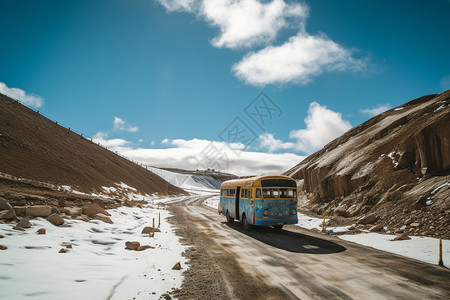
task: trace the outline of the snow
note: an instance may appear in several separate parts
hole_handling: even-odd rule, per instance
[[[220,187],[222,181],[213,178],[207,175],[195,174],[182,174],[165,170],[152,167],[147,167],[149,171],[150,171],[161,177],[173,185],[181,188],[191,193],[203,195],[204,194],[219,193]]]
[[[398,107],[400,108],[395,108],[394,111],[398,111],[404,109],[404,107]]]
[[[438,108],[433,111],[436,112],[446,107],[446,105],[444,104],[438,107]]]
[[[388,157],[391,158],[392,161],[394,165],[394,167],[397,167],[398,166],[398,162],[396,161],[394,156],[395,154],[395,152],[392,152],[388,154]]]
[[[205,205],[215,209],[219,208],[218,207],[218,206],[220,199],[220,195],[216,195],[206,199],[204,202]]]
[[[408,257],[432,264],[438,264],[439,258],[439,240],[435,238],[425,237],[410,236],[411,240],[391,241],[394,237],[393,235],[388,235],[376,233],[362,233],[364,234],[350,235],[344,235],[338,236],[342,239],[378,249]],[[444,265],[450,265],[450,240],[443,240],[443,255]]]
[[[445,183],[439,186],[432,191],[431,194],[435,194],[437,192],[442,188],[446,186],[450,186],[450,182],[446,182],[448,183]]]
[[[33,227],[24,232],[13,230],[9,224],[0,224],[0,234],[5,236],[0,242],[9,249],[1,251],[0,272],[0,299],[133,299],[158,299],[163,293],[182,286],[183,270],[171,270],[174,264],[180,261],[184,271],[186,267],[186,259],[181,256],[187,247],[181,245],[172,227],[167,221],[170,212],[150,205],[145,205],[142,209],[135,207],[120,207],[116,209],[108,210],[114,223],[110,224],[95,220],[85,222],[66,218],[64,226],[58,227],[41,218],[31,220]],[[161,213],[161,232],[156,232],[154,238],[140,234],[144,226],[152,226],[152,221],[155,217],[155,226],[158,226],[158,213]],[[155,248],[142,251],[133,251],[125,249],[125,241],[137,241],[144,245],[150,245]],[[66,245],[72,245],[73,249],[67,249],[68,253],[57,253]],[[47,233],[41,236],[35,232],[40,228],[46,228]],[[160,203],[172,198],[160,199]]]

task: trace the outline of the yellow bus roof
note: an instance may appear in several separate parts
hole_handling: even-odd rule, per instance
[[[229,180],[222,183],[221,188],[222,189],[227,188],[231,188],[239,186],[242,187],[246,187],[261,186],[261,180],[270,179],[285,179],[295,181],[295,180],[287,176],[281,175],[267,175],[263,176],[257,176],[248,178]]]

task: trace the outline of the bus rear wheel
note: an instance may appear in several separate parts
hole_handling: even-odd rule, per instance
[[[230,217],[229,212],[227,209],[226,215],[226,219],[228,223],[233,223],[234,222],[234,218]]]
[[[275,225],[273,226],[275,230],[281,230],[283,226],[284,225]]]
[[[253,226],[252,225],[248,223],[248,220],[245,214],[244,214],[242,218],[242,220],[243,226],[245,231],[249,231],[253,229]]]

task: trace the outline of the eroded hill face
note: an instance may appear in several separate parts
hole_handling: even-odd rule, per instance
[[[374,213],[379,217],[378,222],[394,231],[433,236],[450,236],[450,90],[441,94],[425,96],[383,113],[356,127],[328,144],[321,150],[313,154],[284,174],[302,180],[302,188],[306,195],[306,207],[321,215],[335,215],[347,218],[351,221],[368,213]]]
[[[51,121],[39,114],[0,93],[0,172],[26,179],[47,183],[58,186],[69,186],[75,190],[86,193],[99,192],[104,192],[103,187],[113,187],[124,184],[137,190],[142,193],[163,195],[184,194],[184,191],[172,185],[153,173],[101,147],[87,139]],[[4,192],[7,186],[13,187],[18,185],[9,180],[1,180],[1,186]]]

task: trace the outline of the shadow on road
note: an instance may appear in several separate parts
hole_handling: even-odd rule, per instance
[[[273,247],[296,253],[323,254],[327,254],[343,252],[346,248],[334,242],[291,231],[283,230],[278,231],[270,227],[256,227],[251,231],[245,231],[240,223],[231,223],[223,222],[223,224],[250,237]]]

